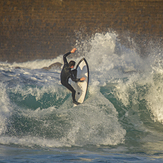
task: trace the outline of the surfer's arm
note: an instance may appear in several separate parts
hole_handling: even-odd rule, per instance
[[[71,77],[72,81],[77,82],[81,81],[79,80],[81,79],[72,79]]]
[[[72,80],[72,81],[77,82],[81,81],[80,80],[80,77],[78,80],[78,77],[77,79],[75,75],[71,70],[71,76],[70,76]]]
[[[70,54],[72,53],[70,52],[67,53],[63,55],[63,59],[64,63],[68,63],[66,57]]]
[[[70,78],[71,76],[72,81],[77,82],[81,82],[85,80],[85,77],[79,78],[77,78],[77,70],[75,69],[70,71],[71,75]]]
[[[75,52],[76,50],[76,48],[73,48],[71,51],[63,55],[63,59],[64,63],[68,63],[66,57],[70,54]]]
[[[72,81],[77,82],[82,82],[87,78],[84,77],[80,78],[76,78],[73,73],[71,73],[71,77]]]

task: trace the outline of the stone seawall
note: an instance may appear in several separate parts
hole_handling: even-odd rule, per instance
[[[76,32],[81,31],[85,35],[91,35],[97,32],[106,32],[110,30],[116,31],[121,37],[125,44],[125,40],[123,36],[126,32],[130,34],[141,47],[142,43],[142,40],[158,39],[162,41],[163,33],[163,0],[88,0],[25,0],[27,1],[21,0],[18,1],[14,0],[1,0],[0,3],[0,45],[0,61],[17,62],[31,61],[37,59],[51,59],[70,50],[75,44],[76,38],[77,40]],[[145,55],[142,49],[142,56]]]

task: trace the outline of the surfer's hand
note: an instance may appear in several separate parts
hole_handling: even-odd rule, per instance
[[[81,80],[79,81],[83,81],[87,78],[83,77],[79,79]]]
[[[73,53],[78,49],[75,48],[74,47],[71,51],[71,53]]]

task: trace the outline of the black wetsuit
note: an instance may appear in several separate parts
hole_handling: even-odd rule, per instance
[[[71,80],[75,82],[81,81],[79,80],[81,79],[77,79],[76,76],[77,70],[75,69],[76,70],[71,70],[71,68],[70,68],[66,58],[70,53],[71,55],[71,52],[67,52],[69,53],[64,54],[63,58],[64,64],[63,68],[61,72],[61,84],[71,91],[72,93],[72,98],[74,103],[77,103],[75,99],[75,95],[76,91],[74,89],[68,82],[69,78],[73,79]]]

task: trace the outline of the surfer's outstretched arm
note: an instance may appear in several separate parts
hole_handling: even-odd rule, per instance
[[[72,53],[70,52],[69,52],[65,54],[64,53],[63,58],[64,64],[68,64],[66,57],[70,54]]]
[[[76,48],[73,48],[71,51],[63,55],[63,59],[64,63],[68,63],[66,57],[70,54],[75,52],[76,50]]]

